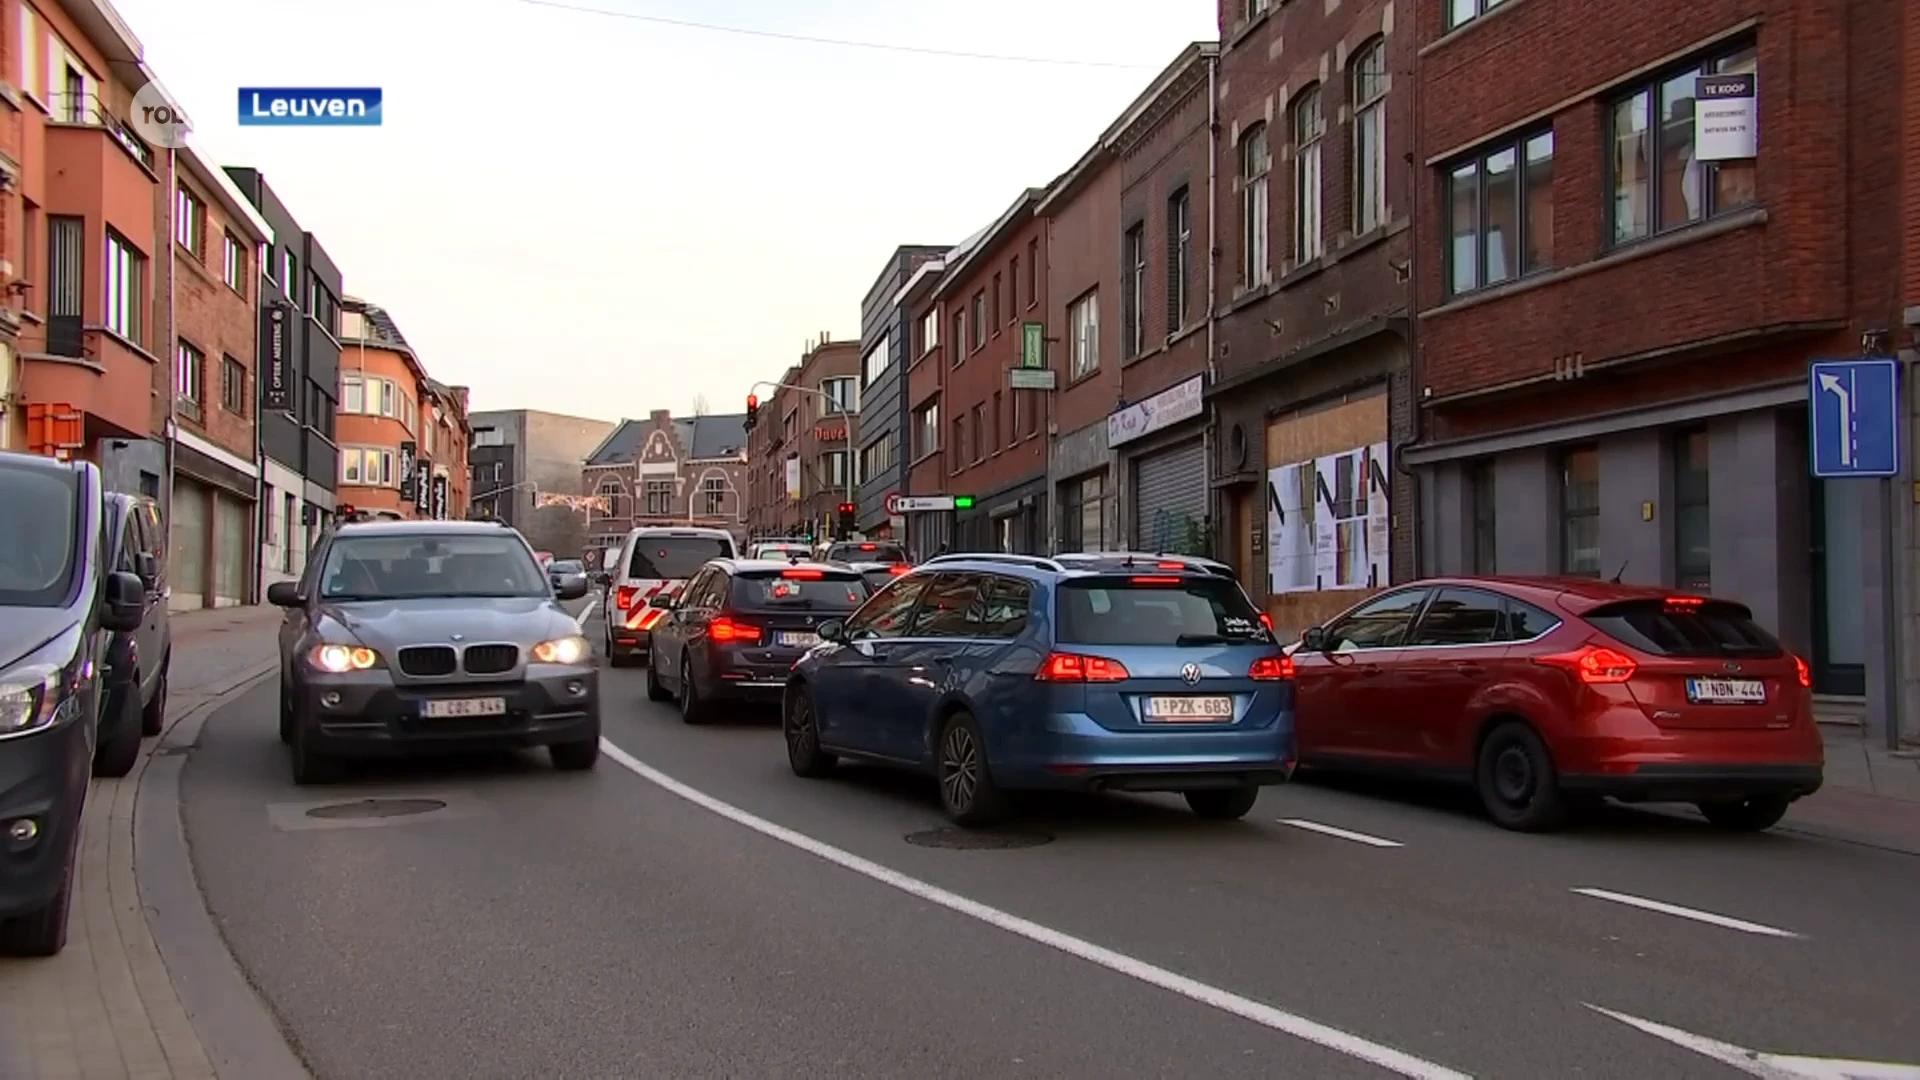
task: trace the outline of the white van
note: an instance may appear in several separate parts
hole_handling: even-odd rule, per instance
[[[738,557],[733,535],[725,529],[691,527],[651,526],[632,529],[618,552],[605,567],[609,578],[605,608],[606,654],[612,667],[644,665],[649,654],[652,627],[665,615],[664,609],[649,606],[650,599],[660,594],[675,595],[709,559]]]

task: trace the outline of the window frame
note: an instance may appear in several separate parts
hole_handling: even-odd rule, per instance
[[[1288,108],[1293,146],[1292,176],[1293,228],[1292,256],[1295,267],[1311,263],[1325,254],[1324,177],[1324,147],[1327,127],[1322,84],[1316,83],[1302,89]]]
[[[1190,264],[1193,247],[1193,230],[1190,188],[1182,186],[1168,198],[1168,242],[1166,330],[1169,338],[1186,328],[1190,304],[1191,282]]]
[[[145,328],[145,300],[146,258],[128,240],[109,227],[105,235],[106,263],[103,269],[103,324],[110,332],[137,345],[142,345]]]
[[[1069,360],[1068,383],[1074,382],[1092,375],[1100,370],[1099,351],[1098,287],[1084,293],[1068,305],[1067,312],[1069,332]]]
[[[1241,196],[1240,202],[1241,282],[1244,291],[1259,288],[1271,282],[1271,201],[1270,184],[1272,157],[1266,122],[1257,122],[1243,134],[1236,149]]]
[[[1352,121],[1351,169],[1352,181],[1350,228],[1356,237],[1384,226],[1388,219],[1387,119],[1386,106],[1391,87],[1391,73],[1387,66],[1386,38],[1377,37],[1362,45],[1351,64],[1349,79]]]
[[[174,240],[197,260],[204,261],[207,217],[205,203],[184,184],[178,184],[176,188],[174,232]]]
[[[179,337],[176,341],[176,354],[174,360],[174,389],[176,397],[181,403],[191,404],[196,419],[204,403],[206,354],[186,339]]]
[[[1574,546],[1570,541],[1575,522],[1593,521],[1597,546],[1602,494],[1599,490],[1601,465],[1599,446],[1590,443],[1563,447],[1559,454],[1559,501],[1557,516],[1560,529],[1560,573],[1566,576],[1600,578],[1604,572],[1598,560],[1604,557],[1596,553],[1596,563],[1590,571],[1574,568]],[[1572,485],[1568,483],[1573,460],[1582,455],[1590,455],[1594,464],[1595,497],[1592,506],[1576,508],[1570,505]]]
[[[1145,312],[1147,263],[1145,222],[1136,222],[1124,231],[1122,243],[1122,320],[1127,359],[1137,359],[1146,352],[1146,327]]]
[[[1449,0],[1445,16],[1444,29],[1449,32],[1457,29],[1485,16],[1505,4],[1508,0]],[[1462,2],[1470,4],[1473,10],[1469,14],[1461,15],[1457,12],[1455,5]]]
[[[1760,206],[1757,188],[1751,201],[1720,206],[1718,177],[1725,162],[1699,162],[1702,211],[1698,217],[1670,225],[1664,224],[1664,160],[1668,150],[1664,136],[1667,126],[1662,120],[1662,91],[1669,83],[1690,73],[1695,75],[1728,73],[1727,63],[1751,53],[1751,70],[1757,74],[1759,56],[1756,39],[1745,35],[1716,45],[1682,61],[1647,74],[1602,99],[1603,250],[1614,251],[1708,223],[1718,217]],[[1646,100],[1647,129],[1639,136],[1649,164],[1646,200],[1646,229],[1637,235],[1620,235],[1618,108],[1644,96]]]
[[[857,376],[830,376],[822,379],[819,388],[821,393],[818,399],[822,417],[839,417],[856,415],[859,410],[860,380]],[[845,393],[836,393],[831,387],[843,386]],[[884,341],[875,351],[885,350],[886,346]]]
[[[981,351],[985,346],[988,336],[988,329],[985,322],[986,316],[985,289],[975,291],[969,302],[968,309],[969,334],[968,349],[969,354]]]
[[[223,262],[222,271],[223,281],[238,294],[245,298],[248,294],[247,283],[249,279],[247,248],[231,231],[223,231]]]
[[[1502,287],[1556,269],[1551,246],[1539,265],[1528,265],[1530,241],[1528,166],[1530,147],[1544,139],[1548,148],[1545,160],[1557,164],[1557,139],[1550,121],[1546,126],[1529,127],[1480,146],[1441,167],[1443,222],[1443,283],[1447,298],[1463,297],[1489,289]],[[1516,189],[1514,250],[1517,264],[1499,281],[1487,280],[1489,242],[1488,221],[1489,190],[1487,162],[1509,151],[1514,155],[1513,180]],[[1473,284],[1462,286],[1457,281],[1458,238],[1454,223],[1455,193],[1461,170],[1471,165],[1474,171],[1475,200]],[[1550,171],[1547,184],[1550,204],[1554,188],[1554,174]]]
[[[244,364],[230,355],[223,355],[221,367],[222,379],[222,407],[234,415],[244,418],[247,414],[246,404],[248,399],[246,390],[247,372]]]

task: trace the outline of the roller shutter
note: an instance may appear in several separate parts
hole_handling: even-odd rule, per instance
[[[169,606],[175,610],[190,610],[205,607],[207,554],[210,537],[207,488],[191,480],[179,476],[173,485],[170,509],[172,522],[168,572],[171,595]]]
[[[247,553],[251,531],[249,525],[250,505],[223,494],[219,499],[217,511],[215,592],[221,604],[241,604],[247,600],[248,570]]]
[[[1133,548],[1151,552],[1186,552],[1199,554],[1208,510],[1207,476],[1203,442],[1199,438],[1133,461],[1131,495]]]

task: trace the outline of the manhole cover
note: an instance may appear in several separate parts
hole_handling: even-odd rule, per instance
[[[315,807],[305,812],[308,817],[324,819],[362,819],[395,817],[422,814],[447,808],[447,804],[441,800],[418,798],[370,798],[352,802]]]
[[[982,831],[945,828],[912,833],[905,836],[906,841],[917,846],[961,850],[1000,850],[1036,847],[1051,842],[1054,838],[1046,833],[1015,831]]]

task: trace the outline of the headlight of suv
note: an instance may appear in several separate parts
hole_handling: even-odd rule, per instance
[[[0,675],[0,737],[24,734],[49,727],[55,722],[61,698],[59,693],[60,669],[54,665],[32,664]]]
[[[309,662],[318,670],[333,674],[341,674],[372,669],[379,664],[379,656],[375,651],[361,646],[334,644],[324,644],[313,648],[309,655]]]
[[[587,640],[580,636],[570,636],[539,643],[532,648],[531,653],[533,659],[540,663],[569,665],[581,663],[589,654],[589,646]]]

